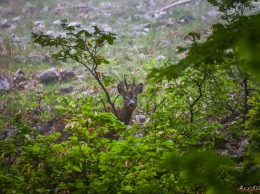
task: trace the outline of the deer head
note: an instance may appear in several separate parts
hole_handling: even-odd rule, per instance
[[[129,87],[129,83],[128,85],[125,78],[125,85],[126,89],[120,84],[117,85],[117,88],[120,95],[124,98],[124,102],[123,107],[119,112],[118,114],[118,118],[127,125],[128,125],[131,119],[133,111],[134,111],[137,105],[137,96],[142,92],[143,88],[143,84],[141,83],[137,86],[135,88],[134,80],[130,89]]]

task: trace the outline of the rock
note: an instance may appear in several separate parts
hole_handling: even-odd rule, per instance
[[[138,123],[144,123],[146,120],[146,116],[144,115],[139,114],[141,115],[136,115],[135,118]]]
[[[21,39],[17,36],[14,34],[13,33],[10,37],[11,41],[13,42],[17,42],[17,43],[21,42]]]
[[[240,145],[236,150],[235,148],[233,156],[236,157],[242,157],[244,152],[245,152],[245,146],[249,144],[248,140],[246,139],[244,139],[240,144]]]
[[[226,150],[220,150],[218,151],[220,155],[228,155],[228,149],[224,149]]]
[[[209,21],[207,17],[203,16],[200,17],[200,18],[203,22],[207,22],[208,24]]]
[[[72,3],[64,1],[63,1],[57,5],[58,7],[67,8],[71,7],[74,5]]]
[[[17,23],[21,21],[21,16],[16,16],[18,17],[14,17],[12,20],[12,21]]]
[[[146,56],[143,52],[139,52],[138,54],[138,58],[142,59],[146,57]]]
[[[39,79],[40,83],[48,84],[52,83],[56,81],[58,81],[59,76],[60,76],[59,74],[54,67],[51,68],[45,71],[39,75]]]
[[[19,90],[23,90],[27,88],[28,90],[28,84],[27,86],[25,81],[23,81],[21,82],[20,83],[16,85],[16,88]]]
[[[145,28],[151,28],[151,24],[149,23],[147,23],[142,26]]]
[[[164,40],[160,42],[158,46],[161,48],[170,47],[172,46],[172,42],[169,40]]]
[[[77,78],[78,82],[80,83],[85,82],[85,75],[78,75]]]
[[[133,31],[142,31],[143,29],[143,27],[141,26],[134,26],[133,29]]]
[[[158,6],[157,2],[153,1],[155,0],[150,0],[149,3],[150,6],[153,7],[157,7]]]
[[[53,12],[54,12],[55,15],[60,15],[64,10],[64,8],[57,7],[59,8],[55,8]]]
[[[83,96],[88,96],[89,95],[93,96],[95,94],[95,90],[91,89],[86,90],[88,91],[84,91],[82,92]]]
[[[132,35],[134,36],[147,35],[146,31],[147,32],[149,32],[149,29],[147,28],[142,27],[144,26],[134,26],[133,29]]]
[[[135,133],[134,136],[138,138],[142,138],[143,136],[143,134],[139,133]]]
[[[3,29],[12,27],[12,25],[7,19],[3,19],[1,22],[1,28],[3,28]]]
[[[34,54],[29,54],[28,59],[30,61],[34,63],[38,63],[42,61],[43,60],[43,56],[38,54],[32,53]]]
[[[248,140],[246,139],[245,139],[241,142],[240,147],[244,147],[249,144]]]
[[[20,69],[16,71],[15,74],[22,75],[24,76],[25,74],[23,70]]]
[[[18,84],[19,84],[24,81],[26,81],[25,74],[23,70],[20,69],[16,71],[13,75],[13,83]]]
[[[194,20],[194,17],[190,15],[185,15],[181,16],[178,20],[177,19],[178,23],[186,23],[192,20]]]
[[[55,25],[60,26],[60,24],[63,22],[60,20],[56,20],[52,23]]]
[[[34,26],[38,26],[41,25],[45,26],[44,22],[42,21],[35,21],[34,24]]]
[[[32,83],[34,84],[30,83],[26,82],[28,83],[26,84],[23,83],[19,84],[18,89],[24,89],[28,90],[35,89],[35,85],[37,84]],[[24,88],[21,88],[22,87]]]
[[[243,153],[244,152],[245,152],[244,148],[240,147],[238,149],[234,151],[234,156],[241,157]]]
[[[60,89],[62,93],[70,93],[74,90],[73,86],[62,86]]]
[[[232,147],[229,143],[225,143],[224,146],[226,149],[231,149]]]
[[[29,45],[30,40],[28,39],[30,38],[25,36],[20,38],[22,42],[28,43]]]
[[[216,16],[221,14],[222,13],[216,10],[210,10],[212,11],[208,11],[207,14],[210,18],[211,17]]]
[[[62,81],[67,82],[72,79],[76,77],[76,74],[71,70],[65,70],[60,73],[59,81]]]
[[[38,33],[42,32],[45,27],[45,25],[43,21],[35,21],[34,24],[33,31],[34,33]]]
[[[13,135],[17,134],[17,129],[13,128],[11,129],[5,129],[0,132],[0,141],[6,139],[4,138],[15,136]]]
[[[20,55],[16,55],[14,58],[15,61],[20,63],[24,63],[26,60],[26,58],[24,56]]]
[[[165,56],[161,55],[160,55],[155,58],[158,62],[159,61],[163,59],[165,59]]]
[[[51,120],[41,125],[39,128],[40,133],[44,135],[49,132],[50,132],[54,123],[54,120]]]
[[[40,12],[46,13],[50,11],[49,5],[48,7],[46,4]]]
[[[8,129],[7,131],[7,129],[3,129],[5,130],[0,131],[0,141],[4,140],[7,136]]]
[[[165,22],[163,22],[166,27],[169,27],[175,25],[175,21],[170,18],[166,20],[163,21]]]
[[[72,22],[68,24],[69,27],[73,26],[74,27],[81,27],[81,24],[77,22]]]
[[[60,36],[62,38],[66,38],[67,35],[66,32],[59,32],[57,36]]]
[[[75,6],[78,8],[87,8],[91,6],[91,2],[87,2],[85,3],[80,3]]]
[[[4,12],[5,15],[11,15],[15,14],[15,12],[13,8],[7,8]]]
[[[43,62],[45,63],[49,63],[51,59],[51,55],[50,57],[49,53],[45,53],[44,55]]]
[[[3,91],[8,91],[12,89],[14,85],[13,84],[12,79],[6,75],[4,73],[0,72],[0,92]]]
[[[151,30],[148,28],[144,28],[144,32],[149,32]]]
[[[234,168],[237,170],[241,170],[245,168],[242,166],[237,166],[237,164]]]
[[[56,35],[54,31],[48,30],[45,34],[54,38],[56,37]]]
[[[162,19],[169,13],[165,11],[161,11],[159,12],[154,14],[154,19],[157,20],[158,20]]]
[[[144,15],[145,19],[146,19],[150,21],[154,21],[155,19],[155,14],[151,12],[148,12]]]
[[[113,3],[107,2],[101,2],[99,5],[100,8],[103,9],[111,9],[113,7],[112,4]]]
[[[111,26],[106,26],[105,28],[104,26],[104,31],[107,32],[112,32],[113,30]]]
[[[134,36],[136,36],[147,35],[147,33],[143,32],[135,32],[135,31],[131,34]]]
[[[17,129],[13,128],[14,129],[8,129],[7,132],[7,136],[9,136],[10,137],[15,135],[16,133],[17,135]]]

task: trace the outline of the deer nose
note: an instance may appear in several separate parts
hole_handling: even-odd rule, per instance
[[[130,99],[129,106],[131,107],[135,107],[136,105],[135,101],[131,100]]]

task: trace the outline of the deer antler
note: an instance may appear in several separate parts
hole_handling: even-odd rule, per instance
[[[133,81],[131,91],[133,91],[135,86],[135,79],[133,77]]]
[[[124,75],[124,80],[126,88],[127,93],[129,90],[129,89],[126,79],[126,75]]]

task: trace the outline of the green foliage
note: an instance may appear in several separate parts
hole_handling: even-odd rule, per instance
[[[252,2],[257,2],[257,0],[218,0],[208,0],[208,2],[215,6],[216,6],[220,9],[218,10],[223,13],[222,19],[226,20],[227,21],[232,22],[238,19],[239,19],[239,17],[244,15],[248,8],[250,10],[254,8],[254,6],[252,6]]]
[[[34,140],[29,127],[22,123],[21,116],[17,115],[15,122],[18,130],[16,135],[0,142],[0,153],[2,157],[0,161],[1,168],[0,187],[1,191],[8,193],[12,192],[23,193],[59,193],[63,192],[84,193],[165,193],[169,192],[180,193],[184,190],[191,193],[199,189],[196,187],[183,185],[183,179],[184,171],[168,170],[164,164],[163,154],[173,152],[181,152],[195,146],[192,141],[187,140],[188,135],[172,129],[167,125],[157,126],[157,131],[143,131],[135,125],[125,131],[123,123],[116,119],[114,115],[110,113],[103,113],[93,112],[89,102],[85,102],[81,107],[81,114],[76,114],[69,122],[66,127],[66,131],[72,134],[68,141],[58,143],[59,133],[53,134],[47,137],[39,135]],[[214,165],[219,165],[223,163],[222,160],[215,160]],[[143,137],[138,137],[132,134],[138,134]],[[114,135],[112,139],[110,131]],[[198,136],[204,135],[200,132]]]
[[[226,193],[235,193],[240,184],[251,186],[258,183],[259,169],[259,152],[258,148],[259,130],[259,101],[258,92],[259,64],[259,37],[260,15],[243,16],[246,8],[253,8],[248,4],[253,1],[208,1],[218,6],[221,11],[226,13],[224,18],[231,21],[227,24],[216,24],[212,26],[213,33],[203,42],[197,33],[189,33],[186,38],[193,42],[189,48],[179,47],[179,52],[186,52],[186,56],[177,63],[168,62],[162,67],[152,69],[146,78],[154,83],[163,83],[165,87],[165,104],[162,109],[155,112],[151,117],[150,127],[163,131],[171,131],[176,150],[175,153],[169,153],[165,160],[165,164],[172,170],[179,172],[180,178],[177,185],[185,189],[186,193],[198,192],[207,193],[222,193],[224,189]],[[217,147],[218,142],[227,141],[234,143],[240,139],[247,140],[247,137],[251,144],[238,149],[245,149],[242,160],[242,167],[240,163],[235,169],[236,164],[219,156],[212,152],[204,151]],[[230,12],[233,8],[236,12]]]
[[[230,24],[225,25],[221,24],[217,24],[213,25],[213,34],[204,42],[194,42],[188,52],[186,57],[178,62],[177,64],[173,64],[169,63],[166,67],[161,68],[152,70],[149,74],[147,78],[149,79],[156,80],[164,78],[168,79],[174,79],[182,74],[180,73],[186,68],[192,66],[195,68],[199,68],[200,66],[207,65],[225,64],[229,61],[237,64],[240,68],[249,69],[251,68],[254,71],[259,74],[259,44],[260,38],[259,34],[260,18],[260,14],[240,17],[237,21]]]
[[[82,114],[74,116],[65,129],[72,134],[68,141],[59,143],[53,143],[58,139],[58,134],[53,134],[47,137],[39,136],[35,140],[31,137],[29,128],[22,124],[17,116],[17,126],[20,126],[17,135],[0,142],[1,152],[2,157],[0,161],[1,167],[0,188],[2,192],[8,193],[12,192],[29,193],[59,193],[67,191],[77,193],[106,193],[129,192],[141,192],[143,193],[152,192],[156,189],[160,193],[174,187],[166,181],[169,174],[164,174],[166,171],[160,168],[159,159],[164,150],[171,151],[173,147],[172,143],[164,141],[164,138],[160,138],[155,134],[141,138],[130,135],[137,132],[137,128],[133,127],[125,131],[123,123],[116,119],[114,115],[110,113],[100,113],[92,112],[89,105],[82,106]],[[115,132],[116,139],[113,140],[106,138],[106,134],[112,131]],[[161,179],[156,177],[164,175]],[[157,185],[161,185],[159,189]]]
[[[141,107],[149,118],[140,126],[135,124],[128,128],[111,113],[101,113],[95,105],[95,97],[87,97],[83,99],[76,99],[72,96],[68,96],[57,99],[58,105],[55,107],[66,115],[74,115],[67,122],[64,130],[71,135],[67,141],[60,142],[60,133],[52,134],[46,137],[38,134],[27,125],[21,114],[17,114],[13,122],[17,132],[14,136],[9,137],[0,143],[0,191],[4,193],[184,193],[236,193],[240,185],[250,186],[259,184],[259,151],[260,145],[259,138],[259,84],[254,75],[259,76],[258,70],[259,58],[259,14],[251,16],[243,16],[243,10],[232,15],[226,15],[226,19],[231,19],[228,24],[217,24],[213,26],[213,33],[204,42],[198,33],[192,32],[185,37],[192,42],[190,48],[179,47],[179,52],[187,52],[185,57],[176,63],[169,61],[158,67],[156,61],[152,60],[143,67],[148,70],[152,69],[148,77],[154,84],[149,83],[143,96]],[[64,20],[61,27],[66,33],[66,37],[53,37],[42,34],[33,34],[34,41],[44,46],[57,47],[58,52],[52,56],[59,60],[72,59],[85,66],[96,79],[107,95],[107,100],[113,104],[105,88],[111,84],[114,78],[110,76],[101,76],[97,69],[100,65],[109,63],[99,52],[107,44],[112,45],[115,38],[114,34],[101,31],[95,26],[93,33],[70,26]],[[208,1],[218,6],[224,13],[229,14],[231,9],[238,9],[251,8],[248,1]],[[239,157],[235,152],[236,146],[245,150]],[[52,100],[44,95],[38,95],[41,100],[48,102]],[[250,141],[246,146],[239,145],[242,140]],[[39,103],[32,103],[30,107],[36,107]],[[227,147],[224,142],[231,144]],[[256,74],[249,71],[253,70]]]
[[[165,165],[170,169],[176,172],[180,171],[181,177],[180,175],[179,185],[185,186],[193,188],[198,192],[213,193],[223,193],[224,190],[226,194],[227,193],[235,193],[237,188],[235,182],[233,182],[235,177],[234,176],[238,170],[232,169],[233,163],[231,159],[217,155],[217,154],[211,151],[206,151],[202,152],[200,151],[192,150],[182,155],[174,154],[171,153],[165,154]],[[222,179],[219,178],[224,171],[227,175],[223,176],[222,175]],[[227,169],[230,167],[231,171]]]
[[[149,63],[145,64],[144,67],[147,71],[148,70],[152,69],[156,67],[156,60],[154,59],[152,59]]]

